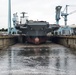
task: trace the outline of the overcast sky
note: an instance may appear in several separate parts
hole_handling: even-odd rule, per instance
[[[70,5],[68,8],[68,12],[72,12],[72,11],[76,10],[76,0],[11,0],[11,5],[12,3],[11,7],[12,5],[12,14],[10,15],[13,15],[13,13],[18,12],[18,14],[19,16],[22,11],[29,13],[26,15],[29,16],[28,19],[37,20],[42,20],[47,21],[52,24],[55,23],[56,23],[55,18],[55,7],[59,5],[64,7],[62,7],[62,12],[64,10],[65,6],[66,5]],[[8,26],[8,0],[1,0],[0,5],[0,28],[7,28]],[[74,24],[76,24],[76,13],[74,13],[68,16],[68,23],[69,25]],[[60,25],[64,25],[64,20],[61,16]]]

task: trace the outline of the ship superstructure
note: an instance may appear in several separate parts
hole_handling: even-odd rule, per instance
[[[21,16],[20,21],[20,22],[16,20],[17,21],[15,25],[15,28],[20,31],[18,32],[21,34],[25,34],[28,42],[34,43],[37,44],[41,43],[46,42],[47,38],[47,34],[52,31],[52,27],[51,29],[49,22],[43,21],[35,21],[26,19],[26,16],[23,15],[26,13],[22,12],[23,16]]]

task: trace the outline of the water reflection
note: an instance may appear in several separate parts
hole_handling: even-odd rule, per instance
[[[17,54],[14,53],[14,58],[16,59],[14,61],[15,63],[18,62],[18,63],[21,63],[27,66],[31,66],[32,67],[33,66],[34,67],[34,66],[41,65],[41,66],[45,66],[48,65],[49,62],[49,48],[48,47],[45,47],[45,48],[44,47],[41,47],[41,48],[40,47],[36,47],[36,48],[35,47],[30,47],[29,49],[27,46],[26,48],[21,48],[20,50],[18,50]],[[48,51],[46,51],[45,49],[48,49]],[[21,59],[19,59],[20,57]],[[17,55],[15,56],[15,55]],[[20,62],[20,61],[22,61]],[[15,52],[15,51],[14,52]],[[19,60],[18,59],[19,59]],[[16,61],[17,60],[17,61]],[[19,61],[19,62],[18,61]],[[26,63],[26,64],[25,63]]]
[[[11,48],[7,50],[1,51],[0,52],[1,56],[0,54],[0,75],[76,75],[76,64],[75,66],[76,62],[76,55],[74,54],[73,53],[73,52],[68,49],[64,47],[59,45],[51,46],[52,45],[48,46],[48,45],[45,47],[37,47],[39,46],[35,47],[19,47],[21,48],[15,47]]]
[[[18,55],[30,56],[28,55],[32,56],[35,55],[33,56],[37,55],[35,56],[39,55],[37,56],[41,55],[44,55],[48,53],[49,55],[49,50],[50,52],[49,47],[25,47],[24,49],[24,47],[18,50]]]
[[[44,47],[39,48],[39,47],[34,48],[36,47],[32,48],[34,47],[29,48],[25,47],[27,48],[23,48],[16,50],[18,49],[15,50],[11,49],[13,50],[9,50],[9,62],[10,60],[9,64],[10,68],[9,67],[10,71],[10,75],[11,75],[11,71],[13,70],[14,71],[23,70],[25,71],[21,74],[26,73],[24,74],[29,73],[31,72],[31,73],[35,73],[35,74],[39,72],[41,73],[42,71],[42,73],[47,70],[49,62],[49,48],[47,47],[44,48]],[[44,51],[42,50],[47,49]],[[13,71],[12,74],[14,74]],[[30,72],[29,71],[30,69]]]

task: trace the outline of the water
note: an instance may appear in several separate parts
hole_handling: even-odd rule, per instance
[[[34,45],[20,45],[22,44],[18,45],[20,44],[13,46],[6,50],[1,50],[0,53],[0,75],[76,75],[76,51],[74,50],[69,49],[64,47],[60,45],[54,44],[50,44]]]

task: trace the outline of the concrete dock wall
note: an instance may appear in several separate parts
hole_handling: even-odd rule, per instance
[[[53,38],[53,42],[60,44],[73,49],[76,49],[76,36],[54,36]]]
[[[8,47],[16,43],[17,43],[17,36],[9,35],[0,35],[0,49],[3,49]]]
[[[49,40],[51,40],[55,43],[57,43],[65,46],[71,48],[76,49],[76,36],[51,36],[51,39]],[[21,39],[22,37],[23,36],[19,37],[21,36],[9,35],[0,35],[0,49],[8,48],[9,46],[14,45],[14,44],[19,42],[23,40]],[[25,38],[24,39],[25,41]]]

